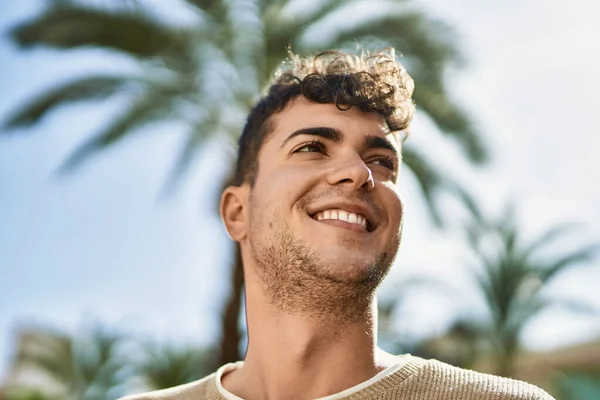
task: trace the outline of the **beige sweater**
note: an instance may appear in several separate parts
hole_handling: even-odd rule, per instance
[[[409,400],[547,400],[554,399],[544,391],[532,385],[519,381],[462,369],[434,360],[427,360],[407,355],[399,366],[389,368],[368,381],[339,393],[321,398],[321,400],[347,399],[354,400],[396,399]],[[221,374],[237,367],[242,363],[224,365],[216,372],[200,380],[172,388],[125,397],[120,400],[236,400],[241,399],[225,390],[220,383]]]

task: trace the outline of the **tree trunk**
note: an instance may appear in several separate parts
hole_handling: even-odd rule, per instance
[[[219,366],[240,360],[239,345],[241,337],[241,333],[238,324],[242,304],[241,300],[243,284],[243,271],[240,248],[236,242],[235,249],[234,262],[231,269],[230,292],[227,302],[222,314],[222,333],[220,345]]]
[[[511,337],[503,339],[503,343],[501,351],[498,358],[498,362],[496,374],[503,377],[507,377],[514,378],[514,363],[516,354],[518,350],[518,342],[516,338]]]

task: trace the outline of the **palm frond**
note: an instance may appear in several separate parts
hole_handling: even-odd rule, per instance
[[[473,195],[468,192],[462,185],[456,182],[450,182],[447,186],[450,191],[459,199],[466,208],[470,215],[473,219],[475,225],[482,229],[486,229],[489,225],[486,219],[485,215],[483,211],[479,206]]]
[[[114,362],[116,356],[117,346],[121,340],[120,336],[97,327],[91,331],[88,337],[83,338],[75,343],[75,362],[83,380],[86,385],[97,384],[101,384],[105,386],[111,385],[113,376],[121,366]]]
[[[504,323],[507,327],[507,329],[514,331],[518,334],[531,319],[534,316],[545,309],[549,305],[544,299],[539,296],[530,296],[515,303]]]
[[[515,225],[513,219],[507,216],[506,215],[501,222],[498,229],[499,239],[502,244],[504,248],[504,253],[510,261],[514,261],[515,256],[518,251],[517,246],[520,245],[519,241],[520,237],[519,230]],[[514,262],[510,262],[508,266],[517,266]]]
[[[562,297],[545,298],[545,307],[559,308],[567,311],[573,313],[580,314],[584,316],[593,317],[600,317],[600,308],[593,305],[588,301],[581,300],[581,299]]]
[[[546,245],[560,237],[570,232],[578,226],[578,224],[562,224],[548,230],[535,240],[526,247],[523,252],[523,258],[528,257],[534,253],[540,248]]]
[[[13,41],[23,49],[40,46],[62,49],[73,49],[83,47],[97,47],[117,51],[135,57],[145,58],[171,55],[177,52],[184,52],[187,47],[186,35],[185,31],[170,27],[144,13],[119,10],[115,11],[100,8],[96,8],[79,3],[68,2],[65,6],[51,6],[35,17],[14,27],[9,33]]]
[[[600,251],[600,245],[591,245],[576,251],[575,251],[555,261],[541,267],[539,275],[541,280],[544,282],[548,282],[559,273],[567,269],[575,266],[587,261],[591,261]]]
[[[349,43],[367,43],[377,37],[377,48],[383,45],[395,47],[397,51],[403,55],[403,60],[416,83],[414,99],[419,109],[423,110],[444,133],[455,138],[465,151],[471,161],[481,163],[487,160],[487,152],[479,134],[463,108],[449,97],[443,81],[444,70],[452,63],[459,65],[463,63],[464,57],[457,45],[458,41],[453,30],[444,22],[431,18],[425,12],[405,10],[401,12],[377,16],[363,21],[359,25],[341,28],[327,43],[319,43],[320,46],[335,48],[343,47]]]
[[[458,41],[455,33],[447,24],[440,20],[433,19],[423,11],[403,9],[402,11],[383,14],[364,19],[357,25],[340,27],[328,42],[322,44],[330,47],[349,42],[354,42],[359,38],[375,37],[380,38],[384,41],[388,41],[395,46],[397,51],[407,58],[413,58],[420,61],[422,67],[429,71],[435,68],[441,69],[446,67],[448,63],[462,63],[464,57],[456,44]]]
[[[511,360],[518,348],[519,336],[525,326],[531,321],[533,316],[555,303],[575,311],[593,313],[600,311],[581,301],[554,297],[546,299],[543,289],[557,273],[582,262],[591,260],[600,249],[598,245],[585,247],[550,261],[534,259],[535,251],[556,238],[569,231],[570,225],[563,225],[549,230],[529,244],[526,243],[516,222],[516,210],[513,204],[509,203],[501,217],[491,221],[483,217],[478,206],[470,195],[455,189],[473,216],[472,220],[467,225],[467,235],[480,268],[474,271],[476,287],[483,296],[491,319],[490,330],[493,334],[493,339],[498,345],[499,364],[505,373],[510,369]],[[477,234],[482,238],[471,238]],[[496,240],[491,243],[488,239]],[[491,244],[495,246],[485,246]]]
[[[286,14],[286,7],[290,2],[286,0],[263,0],[263,6],[262,21],[266,31],[267,48],[272,52],[276,53],[291,45],[295,48],[300,44],[299,41],[303,33],[315,23],[325,18],[333,12],[338,11],[340,7],[356,1],[357,0],[322,0],[301,12],[294,15]]]
[[[475,130],[473,122],[467,117],[466,113],[462,107],[450,98],[446,91],[441,89],[436,91],[429,90],[425,82],[419,81],[418,73],[414,77],[417,83],[413,98],[418,108],[423,111],[435,124],[442,132],[456,139],[456,140],[462,148],[470,161],[477,163],[484,163],[488,158],[488,153],[484,145],[480,134]]]
[[[227,16],[228,6],[226,0],[185,0],[185,2],[199,10],[204,14],[209,16],[213,21],[218,24],[224,22]]]
[[[495,289],[492,282],[487,274],[478,272],[480,273],[474,273],[474,277],[476,285],[476,289],[480,292],[489,312],[489,316],[492,321],[496,321],[496,315],[500,313],[496,300],[496,296]]]
[[[198,124],[192,128],[195,130],[189,134],[181,149],[161,190],[162,195],[170,193],[177,185],[182,177],[188,170],[195,157],[208,138],[212,136],[216,136],[221,127],[219,121],[209,120]]]
[[[262,24],[264,28],[265,54],[265,70],[263,71],[261,85],[265,84],[270,76],[286,56],[288,47],[295,51],[314,51],[315,49],[307,48],[301,40],[304,33],[317,22],[322,20],[342,7],[358,0],[322,0],[300,13],[293,15],[286,14],[286,5],[290,2],[285,0],[265,0],[262,15]],[[328,45],[322,42],[321,51]]]
[[[147,343],[143,345],[144,351],[144,357],[136,364],[136,372],[146,380],[151,389],[163,389],[187,383],[201,378],[209,373],[213,363],[210,353],[207,349],[188,347],[178,347],[167,345],[162,345],[155,343]]]
[[[442,223],[441,215],[435,201],[435,193],[444,186],[447,178],[442,176],[425,157],[410,147],[403,148],[403,161],[412,172],[415,177],[423,195],[427,206],[431,214],[433,221],[440,226]]]
[[[122,75],[95,75],[76,79],[59,85],[37,96],[31,101],[21,106],[7,118],[3,125],[3,130],[34,125],[40,121],[45,115],[59,107],[75,103],[88,101],[101,100],[113,95],[119,92],[136,90],[137,88],[150,84],[141,77]]]
[[[137,129],[151,122],[172,117],[172,112],[170,109],[169,98],[158,93],[152,93],[141,97],[136,101],[120,116],[115,118],[110,125],[105,128],[101,133],[89,139],[79,146],[67,159],[58,170],[63,173],[69,172],[78,167],[91,156],[99,151],[104,150],[117,143]]]
[[[340,10],[344,6],[357,2],[357,0],[324,0],[317,3],[300,15],[296,15],[295,19],[297,28],[300,32],[306,30],[309,26],[318,21],[322,20],[333,13]]]
[[[268,10],[273,10],[274,8],[278,10],[284,7],[291,2],[289,1],[291,0],[256,0],[255,2],[259,10],[261,15],[269,14]]]

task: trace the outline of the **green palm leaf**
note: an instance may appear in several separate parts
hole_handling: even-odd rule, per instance
[[[546,265],[539,267],[541,271],[540,276],[544,282],[549,281],[559,273],[576,265],[581,265],[582,263],[591,261],[600,251],[600,245],[591,245],[562,257]]]
[[[577,224],[561,224],[550,229],[544,233],[530,244],[523,252],[522,257],[526,258],[530,256],[537,251],[542,247],[547,245],[553,241],[566,234],[570,232],[579,225]]]
[[[470,195],[463,193],[467,209],[473,211],[473,218],[469,225],[477,228],[467,228],[467,236],[480,267],[474,273],[477,287],[484,297],[490,320],[491,340],[498,344],[498,374],[509,375],[513,358],[518,349],[518,342],[520,334],[536,314],[553,305],[561,305],[573,311],[598,312],[577,299],[564,299],[557,297],[547,297],[543,289],[555,278],[556,274],[582,263],[591,261],[600,249],[598,245],[582,247],[566,254],[547,259],[540,258],[539,253],[543,246],[571,231],[572,225],[564,225],[548,230],[530,243],[526,244],[516,223],[514,207],[510,206],[501,218],[491,221],[483,217],[479,208]],[[483,246],[483,237],[493,239],[496,247]],[[480,236],[476,240],[470,237],[476,234]]]
[[[381,38],[376,42],[378,47],[382,45],[394,46],[403,56],[404,62],[417,83],[414,95],[414,99],[419,108],[429,116],[442,132],[455,138],[465,151],[471,161],[478,163],[484,162],[487,158],[487,153],[481,139],[463,109],[449,97],[442,81],[443,69],[452,63],[461,64],[464,57],[453,44],[458,40],[451,28],[441,21],[433,20],[421,11],[404,11],[400,13],[387,14],[367,20],[357,26],[341,30],[326,45],[330,47],[338,47],[346,43],[367,43],[373,38]]]
[[[123,139],[133,131],[142,127],[150,123],[173,117],[170,109],[169,98],[158,93],[152,92],[138,99],[118,117],[113,120],[102,132],[84,142],[75,150],[71,154],[58,170],[63,173],[69,172],[80,165],[83,162],[88,160],[90,156],[115,144]]]
[[[188,383],[201,378],[212,372],[211,369],[214,362],[211,357],[209,350],[190,347],[178,347],[158,344],[154,342],[149,342],[142,345],[144,355],[136,364],[135,369],[137,374],[145,380],[149,389],[154,390],[167,388]]]
[[[111,391],[117,388],[123,379],[118,375],[123,371],[122,357],[118,355],[118,347],[122,338],[96,326],[81,336],[73,338],[63,333],[37,329],[27,332],[18,352],[16,363],[30,370],[33,369],[53,380],[61,389],[62,394],[67,398],[86,400],[109,400]]]
[[[431,163],[421,154],[417,151],[410,147],[405,147],[403,150],[403,161],[413,174],[416,179],[428,207],[434,220],[437,224],[442,224],[442,219],[435,202],[435,191],[441,188],[444,180],[439,171],[433,167]]]
[[[198,123],[195,127],[193,131],[189,133],[186,141],[182,146],[170,171],[161,191],[164,195],[172,192],[184,174],[189,168],[204,144],[209,137],[219,136],[218,132],[224,129],[217,119],[209,119]]]
[[[139,11],[135,12],[120,10],[112,11],[100,8],[95,8],[81,4],[68,2],[67,5],[50,7],[36,17],[14,27],[10,33],[13,40],[21,47],[25,49],[35,46],[41,46],[62,49],[70,49],[82,47],[99,47],[113,50],[133,56],[144,58],[162,56],[184,51],[187,46],[186,40],[188,36],[184,30],[172,28]]]
[[[469,160],[478,163],[482,163],[488,160],[488,154],[482,141],[481,136],[475,129],[472,122],[466,115],[462,107],[450,99],[449,95],[443,90],[434,91],[429,89],[426,84],[422,84],[421,86],[415,89],[414,98],[415,102],[420,110],[424,111],[427,116],[434,122],[441,132],[456,139],[467,155]]]
[[[140,87],[148,84],[143,77],[120,75],[97,75],[80,78],[61,84],[54,88],[48,90],[28,103],[20,107],[18,111],[8,117],[4,124],[4,130],[32,125],[38,122],[48,113],[62,106],[86,101],[102,100],[119,92],[135,91]]]
[[[184,122],[190,134],[169,175],[167,187],[187,168],[211,132],[218,135],[241,131],[241,122],[221,129],[213,129],[252,103],[286,54],[289,44],[295,52],[344,47],[358,39],[396,46],[404,55],[405,63],[416,82],[415,99],[420,110],[429,116],[439,128],[459,142],[470,160],[479,162],[485,159],[485,153],[477,132],[460,104],[450,96],[444,82],[446,66],[461,63],[462,57],[453,33],[447,26],[401,1],[386,3],[393,6],[403,5],[390,14],[370,17],[351,25],[344,19],[336,18],[345,7],[353,6],[361,0],[322,0],[298,12],[290,13],[292,0],[247,0],[232,2],[224,0],[185,0],[197,17],[197,24],[177,28],[157,18],[144,5],[128,11],[122,7],[93,7],[73,0],[56,0],[34,17],[16,26],[10,33],[12,40],[23,49],[36,46],[66,50],[92,47],[127,56],[136,63],[144,78],[136,77],[103,81],[74,82],[52,89],[10,116],[5,127],[32,125],[53,110],[63,105],[106,98],[116,93],[132,93],[131,104],[95,136],[85,141],[63,164],[61,171],[71,170],[96,153],[109,148],[146,124],[171,119]],[[439,223],[442,216],[435,206],[436,194],[443,188],[451,188],[453,183],[416,150],[408,146],[404,157],[407,165],[414,173],[434,220]],[[324,23],[336,23],[328,28],[333,33],[328,43],[306,40],[308,33],[318,38]],[[239,313],[239,307],[227,305],[225,314]],[[235,350],[222,353],[237,354],[237,343],[224,343]],[[214,110],[222,111],[222,117],[208,119]],[[224,317],[237,322],[237,314]],[[232,285],[233,290],[240,290],[241,285]],[[239,296],[228,296],[235,301]]]
[[[600,309],[586,301],[582,301],[581,299],[571,298],[557,297],[555,298],[547,299],[544,305],[546,307],[561,308],[569,312],[573,313],[582,314],[588,316],[596,317],[600,316]]]
[[[227,5],[225,0],[185,0],[185,2],[191,5],[201,11],[205,14],[211,17],[215,23],[224,23],[227,15],[228,10]]]
[[[376,37],[394,44],[397,50],[408,59],[407,63],[421,61],[420,67],[428,71],[432,71],[446,67],[448,62],[453,63],[459,63],[463,61],[463,55],[452,43],[457,41],[456,34],[446,23],[432,18],[422,11],[401,10],[403,11],[374,16],[362,21],[357,26],[347,26],[339,29],[328,44],[350,42],[366,37]],[[429,78],[439,81],[439,75],[433,75]]]

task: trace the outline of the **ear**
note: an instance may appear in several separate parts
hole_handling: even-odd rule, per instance
[[[220,214],[230,238],[235,241],[239,242],[247,236],[247,211],[248,189],[245,184],[241,186],[230,186],[225,189],[221,197],[220,208]]]

